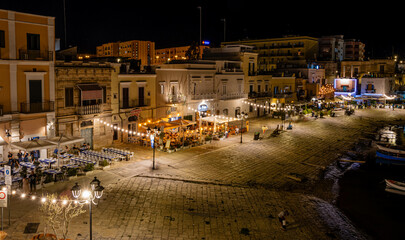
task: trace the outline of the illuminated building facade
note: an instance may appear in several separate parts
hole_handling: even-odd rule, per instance
[[[54,136],[54,122],[55,118],[54,105],[55,98],[54,89],[55,85],[54,72],[55,44],[55,21],[54,17],[43,16],[23,13],[5,10],[0,10],[0,139],[0,154],[2,158],[6,155],[12,142],[26,141],[33,138],[48,138]],[[45,157],[46,153],[41,152],[41,157]]]
[[[191,46],[182,46],[180,47],[164,48],[160,49],[156,49],[155,64],[163,64],[168,62],[172,60],[183,60],[187,59],[186,54],[188,50]],[[209,48],[209,46],[201,45],[199,47],[199,59],[201,59],[204,51],[205,49]]]

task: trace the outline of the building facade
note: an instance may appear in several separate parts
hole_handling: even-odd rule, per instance
[[[221,46],[240,44],[254,46],[254,51],[259,54],[258,59],[258,71],[263,72],[267,72],[272,71],[277,68],[277,64],[282,64],[288,62],[301,62],[312,61],[316,59],[318,54],[319,46],[318,38],[316,38],[305,36],[292,36],[294,37],[289,37],[266,39],[252,40],[228,42],[223,42]]]
[[[115,75],[115,67],[109,63],[102,63],[94,62],[84,63],[80,61],[65,62],[57,60],[55,69],[56,85],[55,91],[56,95],[56,129],[58,137],[62,135],[80,137],[84,138],[85,142],[95,149],[111,144],[113,139],[113,129],[105,127],[105,124],[101,124],[100,121],[112,124],[112,109],[111,104],[113,96],[111,84]]]
[[[234,117],[241,111],[243,106],[241,101],[247,97],[244,91],[244,75],[240,61],[227,61],[219,60],[215,61],[205,60],[197,61],[174,61],[169,64],[165,64],[156,70],[158,89],[157,99],[158,117],[166,119],[169,115],[174,116],[178,115],[185,118],[193,120],[199,120],[198,112]]]
[[[156,49],[155,64],[163,64],[168,62],[172,60],[183,60],[187,59],[186,54],[189,49],[192,46],[181,46],[179,47],[174,47],[168,48]],[[202,59],[202,56],[205,49],[209,48],[209,46],[201,45],[199,47],[199,59]]]
[[[43,16],[23,13],[5,10],[0,10],[0,139],[0,153],[3,159],[5,155],[10,149],[10,143],[15,142],[26,141],[33,138],[48,138],[54,136],[54,125],[55,117],[54,106],[55,96],[54,92],[55,82],[54,72],[55,42],[55,21],[54,17]]]
[[[141,126],[146,123],[156,119],[157,112],[156,105],[156,96],[157,92],[156,81],[156,74],[153,72],[149,73],[131,72],[126,70],[127,68],[121,66],[126,64],[122,63],[119,69],[121,70],[116,72],[117,77],[113,79],[112,85],[113,103],[112,101],[113,117],[112,123],[117,129],[112,128],[114,132],[113,141],[129,141],[132,135],[129,131],[137,132],[141,131]],[[128,131],[117,131],[118,128],[124,129]]]

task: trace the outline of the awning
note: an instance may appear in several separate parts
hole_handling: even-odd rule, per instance
[[[97,84],[78,84],[77,86],[81,91],[81,100],[87,100],[102,99],[103,97],[103,88],[101,87]]]
[[[227,118],[226,117],[222,118],[211,116],[209,117],[204,117],[203,116],[202,121],[210,122],[214,123],[214,122],[218,124],[229,123],[227,122],[237,121],[237,119],[231,117]]]
[[[187,126],[196,124],[196,122],[191,121],[183,119],[179,119],[172,121],[169,123],[176,124],[183,126]]]
[[[145,125],[142,125],[142,128],[146,129],[151,128],[149,129],[154,129],[155,126],[157,126],[161,131],[163,127],[163,130],[166,130],[180,127],[180,126],[176,124],[172,124],[167,122],[161,121],[161,122],[154,124],[153,123]]]
[[[60,143],[60,145],[67,145],[82,142],[86,141],[85,140],[85,139],[81,137],[66,136],[62,136],[62,139],[59,135],[58,137],[54,137],[50,139],[48,139],[44,140],[53,144],[57,144]]]
[[[35,140],[27,141],[23,142],[19,142],[11,143],[11,147],[14,148],[25,151],[30,151],[37,150],[48,149],[56,147],[57,145],[50,142],[48,142],[44,140],[37,139]]]

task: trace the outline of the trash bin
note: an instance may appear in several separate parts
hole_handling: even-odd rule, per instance
[[[259,140],[259,137],[260,133],[259,132],[255,132],[254,135],[254,140]]]

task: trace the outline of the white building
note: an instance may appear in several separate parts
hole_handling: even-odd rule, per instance
[[[361,95],[364,96],[379,96],[390,95],[390,94],[392,90],[392,84],[395,80],[392,78],[364,78],[364,76],[361,80]]]
[[[242,63],[239,61],[227,61],[223,60],[219,61],[200,60],[198,61],[174,61],[169,64],[165,64],[156,70],[157,80],[159,90],[157,96],[157,109],[168,109],[166,112],[158,111],[158,118],[166,117],[169,115],[175,115],[179,114],[195,121],[198,117],[198,111],[213,114],[234,117],[241,109],[242,105],[241,101],[248,96],[244,93],[244,74],[242,70]],[[169,106],[169,108],[161,108],[164,106]]]

